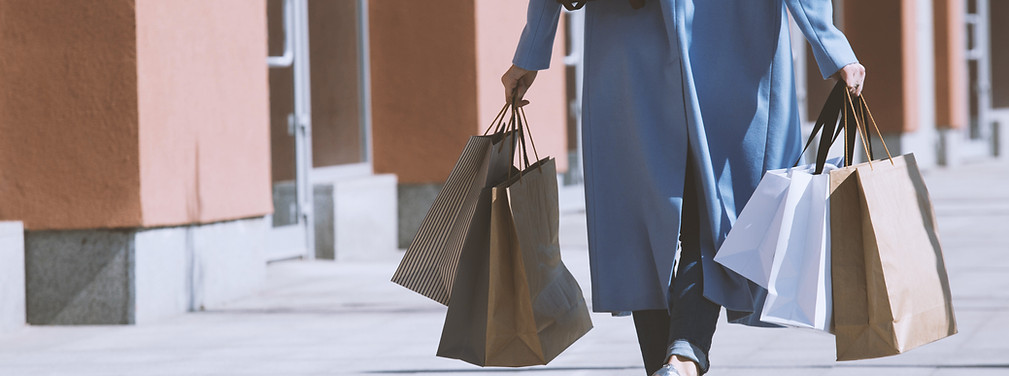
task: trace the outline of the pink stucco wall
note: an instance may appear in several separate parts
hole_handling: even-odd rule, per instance
[[[966,54],[967,50],[966,42],[965,13],[966,5],[964,0],[935,0],[933,4],[933,11],[935,47],[936,111],[936,125],[940,127],[957,128],[964,128],[969,121],[968,104],[968,75]]]
[[[504,92],[500,78],[509,67],[526,19],[526,1],[475,1],[476,22],[477,84],[479,132],[483,132],[504,104]],[[566,123],[568,107],[565,94],[564,45],[564,23],[560,24],[555,41],[551,69],[540,71],[526,96],[530,103],[525,109],[540,156],[550,155],[556,158],[558,172],[566,171],[568,166]]]
[[[265,0],[136,0],[136,15],[141,194],[144,226],[152,226],[210,222],[266,214],[272,211],[270,172],[268,75]]]
[[[0,64],[0,220],[22,220],[28,230],[136,227],[199,223],[258,216],[271,212],[265,3],[261,0],[176,0],[40,1],[0,0],[0,44],[5,49]]]

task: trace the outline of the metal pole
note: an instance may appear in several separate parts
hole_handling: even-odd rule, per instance
[[[298,224],[304,226],[306,251],[304,259],[314,259],[315,254],[313,204],[313,189],[310,175],[312,167],[311,116],[311,98],[309,44],[308,5],[307,0],[289,0],[294,2],[293,32],[294,36],[293,56],[294,96],[295,117],[296,189],[299,209]]]
[[[582,132],[582,97],[584,69],[584,11],[568,12],[570,16],[568,28],[571,34],[571,52],[564,59],[565,65],[575,67],[575,90],[574,101],[569,108],[573,113],[576,123],[576,154],[569,165],[572,184],[582,183],[584,179],[584,170]]]
[[[369,0],[358,0],[358,41],[359,87],[361,118],[363,155],[364,160],[368,165],[370,170],[372,165],[373,157],[373,149],[371,144],[372,136],[371,91],[370,62],[370,45],[369,22],[368,18],[369,12]]]
[[[293,54],[292,50],[293,44],[293,34],[291,29],[293,24],[293,18],[294,14],[292,9],[293,5],[292,0],[284,0],[283,7],[284,48],[282,56],[268,56],[267,58],[268,66],[272,68],[282,68],[291,66],[293,62]]]

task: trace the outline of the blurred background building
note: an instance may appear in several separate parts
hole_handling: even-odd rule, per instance
[[[257,290],[269,262],[293,259],[365,259],[406,247],[469,136],[483,132],[504,102],[499,76],[507,69],[525,19],[525,2],[477,0],[0,0],[0,221],[0,262],[0,330],[30,324],[137,324],[188,311],[214,308]],[[1002,47],[1009,38],[1009,2],[994,0],[835,0],[836,24],[844,30],[868,72],[866,96],[892,153],[914,152],[925,169],[1005,156],[1009,118],[1009,49]],[[552,69],[540,73],[530,94],[528,112],[540,152],[557,157],[563,210],[581,209],[579,103],[583,15],[566,12],[556,42]],[[802,117],[814,117],[832,84],[821,79],[801,34],[792,28]]]

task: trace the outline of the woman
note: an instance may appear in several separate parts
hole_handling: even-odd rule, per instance
[[[583,110],[583,141],[593,308],[596,312],[632,312],[646,371],[658,375],[698,375],[709,370],[708,354],[720,307],[725,307],[730,321],[757,326],[765,290],[712,261],[712,257],[766,170],[788,167],[800,154],[800,122],[797,109],[787,15],[789,11],[809,42],[824,79],[833,75],[845,81],[852,95],[860,95],[865,74],[843,34],[833,26],[831,0],[597,0],[586,5]],[[547,69],[561,7],[557,0],[530,0],[526,25],[510,68],[502,77],[508,102],[514,95],[520,102],[540,69]],[[681,253],[674,279],[673,267],[676,250]]]

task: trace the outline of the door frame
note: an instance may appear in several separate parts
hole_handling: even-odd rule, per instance
[[[307,0],[283,0],[284,41],[284,55],[267,57],[267,63],[270,68],[281,68],[292,67],[293,75],[294,113],[289,116],[289,128],[295,139],[295,223],[283,226],[272,227],[267,236],[266,261],[275,261],[296,258],[313,259],[315,255],[314,248],[314,218],[312,213],[313,203],[311,177],[312,146],[311,137],[311,97]],[[272,214],[268,222],[272,224]]]

